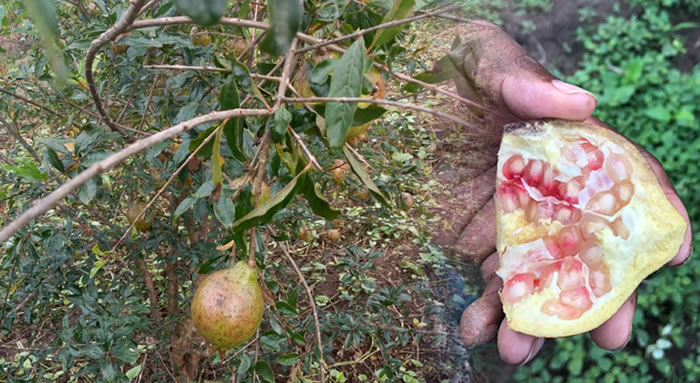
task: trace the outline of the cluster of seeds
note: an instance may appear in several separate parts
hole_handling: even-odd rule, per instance
[[[507,302],[514,303],[529,295],[537,293],[556,283],[559,292],[558,299],[549,299],[541,307],[542,312],[566,320],[577,319],[592,306],[591,294],[595,297],[600,297],[611,291],[610,272],[595,233],[608,226],[616,236],[626,240],[629,236],[629,230],[617,213],[629,203],[634,193],[634,186],[630,179],[632,166],[624,156],[614,153],[605,154],[598,147],[583,139],[561,150],[567,167],[567,176],[556,167],[540,159],[526,158],[518,154],[510,156],[503,164],[498,182],[497,195],[503,215],[520,210],[528,225],[550,225],[549,228],[558,228],[556,234],[541,237],[547,252],[531,252],[524,256],[527,262],[524,267],[508,276],[505,281],[502,295]],[[574,173],[571,168],[572,163],[577,169]]]

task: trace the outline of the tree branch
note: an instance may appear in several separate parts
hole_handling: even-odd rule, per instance
[[[28,144],[21,135],[19,128],[15,122],[14,127],[9,124],[4,118],[0,116],[0,124],[4,125],[10,134],[14,136],[27,151],[37,162],[37,163],[41,164],[41,159],[31,145]]]
[[[96,109],[103,120],[111,129],[120,133],[124,133],[123,129],[112,121],[105,110],[101,102],[99,94],[96,87],[93,72],[93,64],[97,53],[102,46],[113,40],[120,34],[127,30],[137,17],[141,8],[142,8],[146,0],[131,0],[130,5],[124,13],[119,21],[111,28],[100,35],[97,39],[93,40],[86,54],[85,65],[85,75],[91,95],[94,101]]]
[[[53,207],[61,200],[69,195],[85,182],[119,164],[129,157],[141,152],[158,143],[187,131],[194,127],[205,123],[224,120],[228,118],[247,116],[262,116],[269,115],[275,112],[262,109],[235,109],[223,111],[214,112],[185,121],[143,139],[136,141],[120,151],[91,166],[44,198],[35,201],[30,208],[0,231],[0,242],[4,241],[26,225],[33,219],[38,217]]]

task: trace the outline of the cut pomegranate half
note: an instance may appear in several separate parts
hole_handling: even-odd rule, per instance
[[[507,125],[499,154],[496,202],[496,212],[498,233],[497,244],[500,257],[500,267],[497,273],[504,281],[501,297],[510,328],[523,333],[546,337],[566,336],[591,330],[612,316],[645,277],[670,260],[681,247],[687,224],[666,197],[653,172],[637,148],[623,137],[609,130],[591,124],[552,120]]]

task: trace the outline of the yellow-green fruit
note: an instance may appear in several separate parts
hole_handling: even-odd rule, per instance
[[[196,46],[206,46],[210,45],[212,40],[208,33],[201,33],[203,34],[198,34],[194,35],[191,39],[193,44]]]
[[[229,40],[227,43],[229,50],[233,51],[234,55],[237,57],[239,57],[244,53],[248,46],[245,40],[241,38],[237,38],[233,40]]]
[[[217,271],[205,277],[196,291],[192,300],[191,313],[194,325],[198,333],[212,345],[219,350],[226,350],[243,344],[251,338],[260,326],[264,310],[264,300],[262,290],[259,284],[257,271],[248,265],[247,261],[239,261],[233,267]]]
[[[137,220],[136,219],[142,210],[144,210],[147,204],[141,201],[138,201],[131,205],[126,214],[127,219],[130,224],[134,224],[134,220],[136,222],[134,226],[138,231],[144,231],[149,230],[152,226],[154,218],[153,214],[150,215],[146,221],[146,214]]]

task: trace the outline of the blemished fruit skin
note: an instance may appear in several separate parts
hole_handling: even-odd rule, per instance
[[[260,325],[264,310],[264,302],[262,290],[259,284],[257,271],[248,265],[246,261],[239,261],[233,267],[217,271],[205,277],[196,291],[192,301],[191,313],[196,331],[218,350],[226,350],[243,344],[255,334]]]
[[[497,248],[499,255],[499,268],[496,273],[505,281],[500,295],[509,328],[521,333],[542,337],[563,337],[586,332],[596,328],[609,319],[631,295],[643,279],[672,259],[681,247],[687,227],[686,221],[669,201],[648,162],[634,144],[612,130],[588,123],[557,120],[544,120],[506,125],[499,153],[496,196]]]

